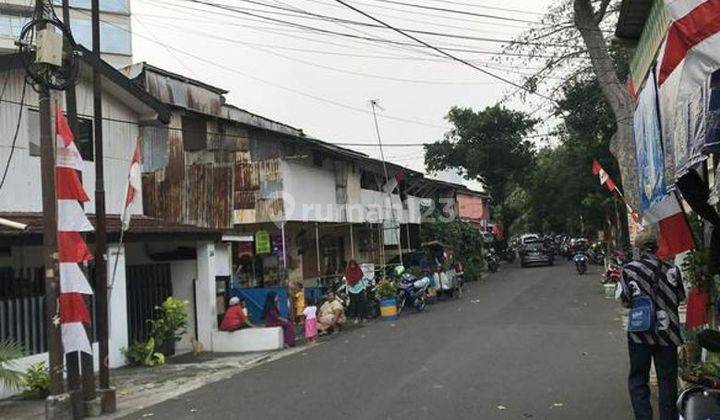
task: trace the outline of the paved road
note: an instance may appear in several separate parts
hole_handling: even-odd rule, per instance
[[[152,412],[152,420],[191,418],[214,419],[471,419],[629,419],[630,408],[625,388],[626,354],[624,337],[617,320],[618,312],[614,303],[603,299],[599,290],[598,273],[578,277],[570,265],[522,269],[506,266],[483,282],[471,284],[462,301],[431,306],[425,313],[408,315],[393,323],[381,322],[345,333],[316,347],[261,366],[134,414],[133,419]]]

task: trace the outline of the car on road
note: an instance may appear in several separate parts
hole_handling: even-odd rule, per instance
[[[552,250],[547,249],[540,239],[523,238],[523,239],[520,251],[520,259],[521,267],[526,267],[531,264],[537,264],[554,265],[554,256]]]

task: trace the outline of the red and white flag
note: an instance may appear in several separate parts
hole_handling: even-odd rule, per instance
[[[720,68],[720,0],[664,0],[665,6],[672,21],[669,27],[665,40],[658,57],[657,80],[664,139],[667,145],[678,144],[680,148],[686,140],[688,127],[692,127],[692,123],[686,123],[689,113],[702,102],[702,89],[711,73]]]
[[[129,171],[128,178],[127,188],[123,210],[122,217],[122,229],[125,231],[129,229],[131,214],[130,206],[141,193],[142,184],[141,171],[141,151],[139,141],[138,141],[134,150]]]
[[[695,246],[691,231],[677,197],[673,194],[668,194],[659,202],[646,211],[643,216],[644,225],[654,224],[658,223],[659,229],[658,246],[659,244],[658,256],[664,258],[668,258],[682,252],[694,249]]]
[[[80,203],[90,201],[77,173],[81,169],[82,159],[74,143],[74,137],[62,112],[60,106],[56,103],[56,129],[57,133],[56,162],[57,227],[58,251],[60,280],[59,313],[61,328],[61,336],[65,353],[80,351],[92,354],[91,345],[83,324],[89,324],[91,320],[84,296],[94,293],[79,265],[93,258],[80,233],[94,230]]]
[[[593,164],[592,171],[593,175],[599,176],[600,184],[605,185],[611,192],[616,190],[618,188],[614,182],[609,176],[596,159],[593,159]]]

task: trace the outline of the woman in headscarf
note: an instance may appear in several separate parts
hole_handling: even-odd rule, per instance
[[[267,293],[263,311],[263,319],[267,327],[273,327],[277,326],[283,328],[284,340],[284,345],[291,347],[295,347],[295,331],[292,322],[280,316],[279,310],[277,305],[278,301],[277,292],[271,291]]]
[[[366,292],[367,282],[365,279],[364,274],[355,259],[351,259],[347,266],[345,276],[347,284],[347,290],[350,298],[349,311],[349,315],[355,318],[354,323],[356,324],[361,320],[365,321],[366,315]]]

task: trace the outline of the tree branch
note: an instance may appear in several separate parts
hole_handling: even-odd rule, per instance
[[[602,0],[602,2],[597,12],[594,13],[594,20],[597,25],[599,25],[602,21],[604,18],[611,0]]]

